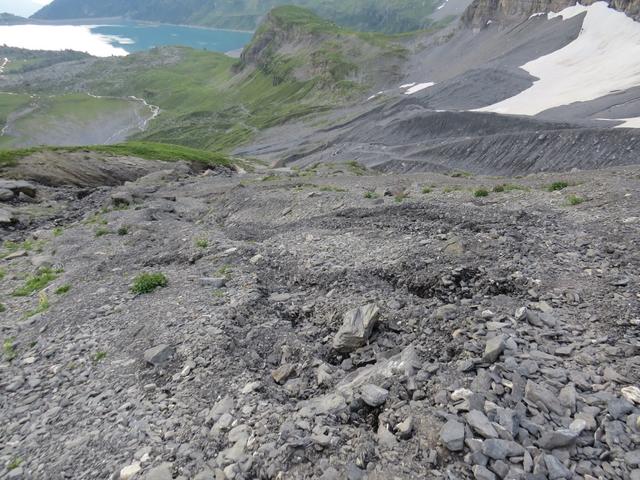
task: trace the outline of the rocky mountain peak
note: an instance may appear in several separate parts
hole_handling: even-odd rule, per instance
[[[519,22],[527,19],[532,15],[539,13],[557,12],[579,3],[587,5],[594,4],[595,0],[587,0],[580,2],[573,0],[474,0],[462,16],[462,21],[465,26],[473,28],[484,28],[489,22],[508,23]],[[611,8],[624,12],[635,20],[640,22],[640,0],[610,0],[609,4]]]

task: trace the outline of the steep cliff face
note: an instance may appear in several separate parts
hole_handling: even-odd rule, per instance
[[[473,28],[482,28],[487,26],[488,22],[509,23],[522,21],[537,13],[557,12],[567,7],[580,3],[588,6],[598,0],[583,0],[579,3],[575,0],[475,0],[468,8],[462,16],[462,21],[465,26]],[[612,8],[623,12],[640,22],[640,0],[611,0],[609,3]]]

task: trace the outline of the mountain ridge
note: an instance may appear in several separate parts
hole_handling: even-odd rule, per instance
[[[223,0],[212,5],[205,0],[188,0],[177,5],[159,0],[139,0],[132,2],[121,0],[110,0],[98,3],[91,0],[55,0],[32,16],[33,19],[47,20],[120,17],[135,20],[155,21],[164,23],[187,24],[223,28],[254,30],[267,12],[276,6],[291,5],[308,8],[320,15],[347,27],[362,30],[383,31],[388,33],[418,30],[437,23],[428,16],[434,13],[441,2],[437,0],[415,0],[386,2],[385,6],[374,0],[357,1],[353,0],[331,0],[327,1],[309,0],[269,0],[257,3],[246,0],[237,1]]]

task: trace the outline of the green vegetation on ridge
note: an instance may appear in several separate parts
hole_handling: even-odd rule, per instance
[[[216,27],[252,30],[256,28],[258,21],[269,11],[275,7],[291,4],[309,9],[321,16],[338,22],[342,25],[360,30],[369,30],[389,32],[400,32],[416,30],[427,27],[434,22],[429,17],[441,2],[434,0],[387,0],[383,2],[379,0],[259,0],[218,0],[214,2],[207,0],[182,0],[177,8],[174,2],[163,0],[102,0],[98,2],[91,0],[54,0],[33,17],[43,19],[62,19],[77,18],[80,11],[86,18],[99,18],[118,17],[178,24],[190,24]]]

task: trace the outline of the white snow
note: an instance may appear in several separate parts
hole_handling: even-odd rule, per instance
[[[640,117],[633,117],[635,118],[614,119],[617,121],[621,121],[625,122],[613,128],[636,128],[640,129]]]
[[[398,88],[402,89],[406,89],[412,87],[417,84],[414,82],[412,83],[410,83],[402,85]]]
[[[0,26],[0,45],[35,50],[51,50],[49,51],[73,50],[85,52],[95,56],[103,57],[114,56],[124,56],[128,54],[124,49],[113,46],[110,42],[116,40],[121,43],[127,43],[131,40],[118,37],[104,35],[93,33],[89,26],[74,26],[62,25],[58,26],[40,25],[15,25],[11,26]]]
[[[515,96],[495,104],[476,110],[508,114],[535,115],[548,109],[573,103],[593,100],[617,91],[624,90],[640,85],[640,24],[624,14],[608,7],[607,3],[601,1],[588,6],[577,5],[566,9],[558,13],[549,13],[548,18],[562,17],[563,21],[586,11],[580,34],[573,42],[554,52],[525,64],[520,67],[538,79],[531,87]],[[629,120],[629,124],[636,125],[635,120]]]
[[[428,82],[426,83],[419,83],[407,89],[404,93],[406,95],[411,95],[430,87],[436,84],[433,82]]]

